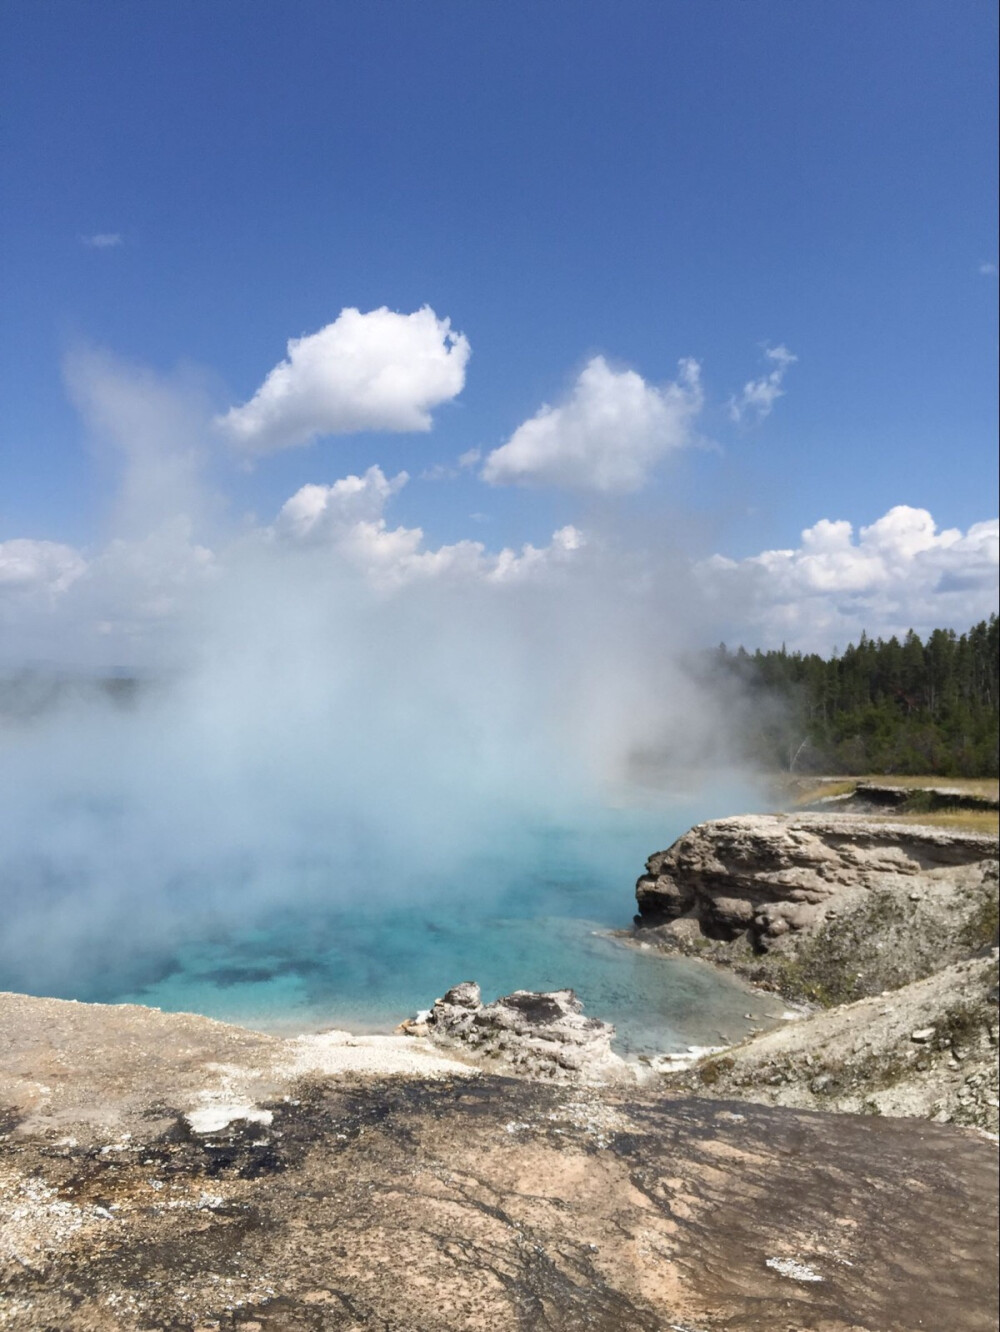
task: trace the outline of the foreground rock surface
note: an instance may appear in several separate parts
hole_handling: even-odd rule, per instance
[[[284,1042],[191,1017],[0,995],[0,1326],[30,1332],[130,1332],[136,1330],[463,1332],[476,1329],[741,1330],[745,1332],[911,1332],[929,1328],[979,1332],[995,1327],[995,1165],[992,1145],[968,1131],[946,1126],[665,1096],[640,1088],[585,1087],[482,1075],[434,1064],[434,1077],[323,1071],[378,1046],[344,1047],[345,1036]],[[192,1116],[209,1106],[246,1112],[214,1129],[193,1127]],[[415,1041],[401,1037],[384,1048],[400,1061]]]
[[[547,992],[517,991],[484,1006],[478,984],[463,981],[435,1002],[426,1020],[426,1031],[436,1045],[468,1054],[479,1062],[489,1061],[499,1070],[505,1069],[537,1078],[602,1082],[633,1078],[630,1067],[610,1049],[615,1027],[601,1020],[584,1016],[582,1004],[572,990]]]
[[[666,850],[651,856],[636,889],[641,937],[664,948],[702,956],[734,967],[749,979],[778,989],[790,998],[806,998],[828,1004],[850,1001],[915,981],[997,942],[997,840],[987,835],[857,818],[806,814],[740,816],[697,825]]]

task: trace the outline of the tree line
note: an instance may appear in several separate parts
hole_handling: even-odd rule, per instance
[[[766,766],[799,772],[866,773],[984,777],[998,774],[998,619],[995,614],[960,635],[949,629],[934,629],[924,641],[912,629],[904,638],[872,639],[863,633],[858,643],[828,657],[781,650],[732,651],[723,644],[708,658],[708,674],[725,695],[738,697],[747,757]]]

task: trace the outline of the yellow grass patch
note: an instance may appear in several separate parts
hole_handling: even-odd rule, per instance
[[[943,809],[938,811],[916,814],[900,814],[890,811],[876,817],[884,821],[900,822],[941,827],[974,832],[991,833],[1000,838],[1000,814],[996,811],[985,810]]]

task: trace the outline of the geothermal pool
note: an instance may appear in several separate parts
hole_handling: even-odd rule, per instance
[[[461,980],[476,980],[488,1000],[515,989],[574,988],[590,1014],[615,1023],[619,1051],[636,1054],[731,1042],[780,1013],[782,1006],[701,963],[657,955],[614,939],[608,932],[628,926],[634,909],[633,884],[647,855],[670,842],[693,821],[723,811],[674,809],[605,809],[581,824],[518,830],[444,880],[405,890],[380,874],[367,878],[362,861],[354,882],[344,882],[350,870],[330,868],[329,892],[323,892],[322,869],[283,866],[284,883],[244,918],[238,883],[219,895],[211,915],[198,916],[198,892],[183,896],[184,918],[170,917],[144,935],[122,933],[116,948],[112,918],[75,954],[72,968],[37,988],[29,975],[0,974],[0,986],[103,1002],[134,1002],[173,1011],[191,1011],[260,1029],[284,1032],[338,1026],[353,1030],[388,1031]]]
[[[460,920],[423,911],[404,925],[375,917],[305,922],[289,919],[269,929],[220,943],[191,945],[176,953],[170,974],[114,999],[151,1005],[170,1011],[191,1011],[277,1033],[333,1026],[356,1031],[389,1031],[461,979],[477,979],[487,1000],[515,989],[574,988],[589,1014],[616,1024],[616,1046],[623,1055],[678,1050],[688,1046],[728,1044],[782,1013],[782,1003],[753,993],[699,962],[659,957],[602,935],[602,920],[565,916],[513,916]]]

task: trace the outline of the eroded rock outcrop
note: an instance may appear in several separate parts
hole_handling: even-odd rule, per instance
[[[991,953],[961,962],[893,991],[820,1012],[701,1059],[694,1067],[666,1077],[669,1085],[728,1100],[748,1099],[769,1104],[852,1113],[914,1117],[981,1128],[995,1134],[1000,1126],[998,1091],[998,950]]]
[[[728,963],[755,981],[776,986],[791,997],[808,997],[827,1003],[848,1001],[914,981],[996,942],[997,842],[990,835],[856,818],[805,814],[741,816],[697,825],[666,850],[651,856],[637,885],[638,927],[643,937],[662,946]]]
[[[426,1020],[427,1033],[435,1043],[529,1076],[560,1080],[604,1081],[629,1078],[631,1070],[610,1048],[615,1027],[599,1019],[584,1017],[582,1004],[571,989],[549,992],[517,991],[484,1006],[478,984],[463,981],[435,1002]]]

